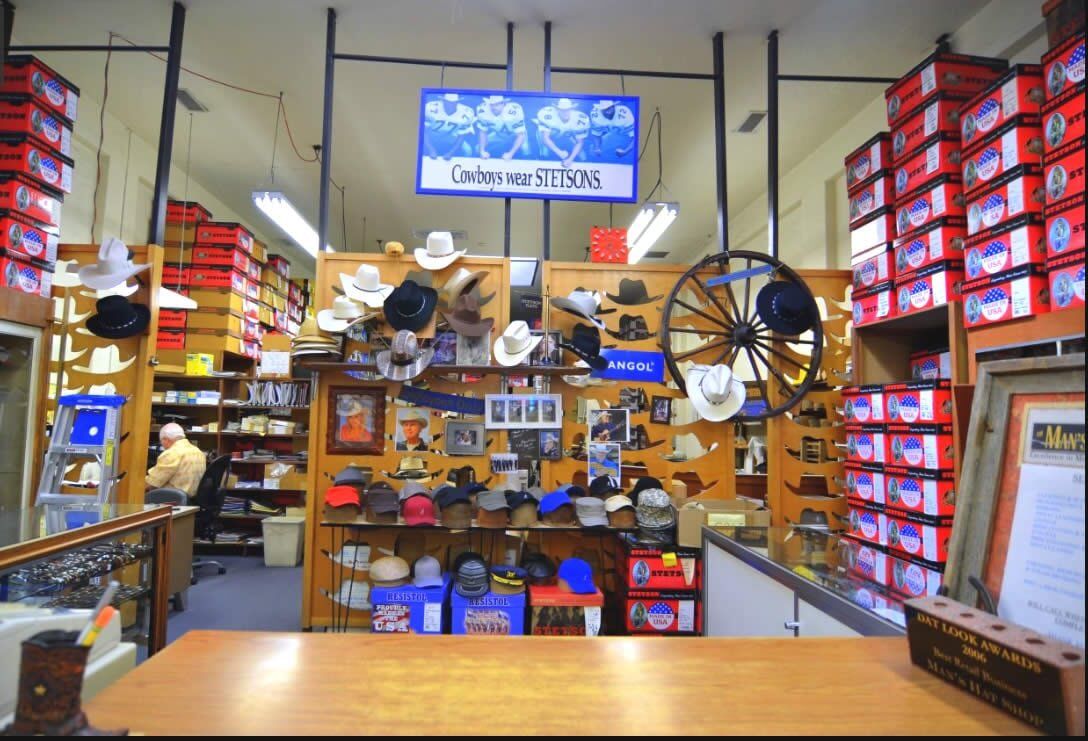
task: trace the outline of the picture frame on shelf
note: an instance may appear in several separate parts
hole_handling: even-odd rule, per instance
[[[483,455],[486,447],[486,430],[483,424],[476,422],[466,422],[450,420],[446,422],[444,437],[445,441],[445,452],[449,455]]]
[[[561,331],[549,331],[543,339],[530,354],[529,364],[543,366],[559,366],[561,362],[561,350],[559,346],[562,336]],[[530,334],[534,336],[545,336],[544,330],[531,330]]]
[[[330,455],[349,454],[380,455],[384,453],[385,433],[385,389],[381,387],[334,386],[329,389],[327,416],[328,420],[326,435],[326,453]]]
[[[457,363],[457,333],[452,331],[443,331],[437,333],[431,342],[431,347],[434,351],[434,356],[431,363],[433,365],[452,365]]]
[[[486,394],[485,399],[485,428],[490,429],[557,429],[561,427],[563,416],[561,394]]]
[[[651,400],[650,418],[650,422],[656,424],[670,424],[672,420],[672,397],[653,396]]]
[[[992,602],[998,616],[1051,637],[1083,647],[1085,581],[1083,528],[1062,527],[1062,523],[1084,522],[1085,355],[1076,355],[996,361],[979,364],[964,454],[944,580],[950,598],[968,604]],[[980,583],[987,591],[984,597],[977,588]],[[1049,533],[1044,539],[1036,536],[1041,530]]]
[[[400,452],[427,452],[432,441],[432,434],[430,426],[430,415],[425,408],[413,407],[396,409],[396,420],[397,426],[394,433],[395,451]]]
[[[559,430],[541,430],[539,433],[539,442],[540,458],[544,460],[556,461],[561,459],[562,455],[561,435]]]
[[[617,443],[610,443],[590,442],[588,446],[587,467],[588,477],[590,481],[599,476],[605,475],[620,479],[621,473],[621,445]]]

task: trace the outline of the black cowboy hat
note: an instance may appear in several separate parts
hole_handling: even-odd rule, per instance
[[[146,305],[130,303],[124,296],[112,295],[98,300],[96,304],[97,313],[86,321],[86,328],[97,336],[110,339],[122,339],[140,334],[148,327],[150,320],[150,310]]]
[[[600,356],[601,344],[599,331],[594,326],[579,324],[574,327],[570,340],[559,342],[559,346],[576,354],[592,368],[596,370],[604,370],[607,366],[607,360]]]
[[[785,281],[774,281],[762,287],[756,297],[756,308],[760,319],[773,331],[788,335],[799,335],[813,328],[819,320],[818,308],[813,298],[800,286],[794,283]]]
[[[386,319],[392,329],[418,331],[428,324],[437,304],[438,296],[437,291],[432,288],[422,286],[410,280],[406,280],[386,298],[383,308]]]
[[[653,302],[659,300],[663,295],[659,295],[652,297],[649,296],[643,280],[639,279],[622,278],[620,282],[618,295],[609,293],[605,295],[614,303],[625,305],[639,305]]]

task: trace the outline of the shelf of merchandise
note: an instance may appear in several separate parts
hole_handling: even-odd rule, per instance
[[[525,527],[486,527],[480,526],[474,522],[467,528],[449,528],[439,524],[433,525],[410,525],[401,522],[395,523],[373,523],[365,521],[334,522],[324,520],[319,524],[323,527],[343,527],[355,529],[391,529],[430,530],[443,531],[452,533],[470,531],[496,532],[500,531],[523,532],[574,532],[603,535],[613,533],[636,532],[638,528],[615,528],[608,526],[596,526],[592,527],[576,526],[557,526],[542,524]]]
[[[434,374],[454,374],[526,376],[533,375],[555,376],[560,375],[587,375],[593,370],[587,367],[565,366],[526,366],[522,365],[509,367],[488,365],[433,365],[427,367],[421,375]],[[348,371],[364,373],[377,373],[377,365],[345,362],[321,361],[308,361],[303,360],[295,362],[298,367],[313,371]]]

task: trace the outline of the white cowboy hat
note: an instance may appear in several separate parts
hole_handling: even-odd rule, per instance
[[[127,281],[130,277],[150,268],[150,264],[135,265],[129,257],[128,247],[119,239],[111,237],[105,240],[99,250],[97,263],[80,268],[78,274],[80,282],[90,288],[101,289],[109,289]]]
[[[322,331],[334,333],[342,333],[355,324],[373,318],[376,314],[364,314],[356,303],[350,298],[346,296],[337,296],[334,300],[332,309],[326,309],[318,312],[317,317],[318,326]]]
[[[510,324],[494,343],[494,353],[496,361],[501,365],[509,367],[521,364],[543,339],[542,335],[531,335],[527,322],[521,321],[515,321]]]
[[[117,373],[126,369],[135,362],[135,355],[123,362],[120,358],[120,351],[116,345],[107,345],[109,346],[93,348],[89,365],[85,366],[73,365],[74,371],[99,375]]]
[[[326,551],[322,551],[326,556],[336,563],[358,571],[368,571],[370,566],[371,546],[365,543],[360,543],[353,541],[347,541],[336,555]]]
[[[355,396],[347,396],[340,399],[337,404],[336,415],[348,417],[361,413],[366,410]]]
[[[92,291],[81,291],[80,295],[88,298],[99,299],[112,295],[116,295],[124,297],[128,297],[135,293],[139,288],[139,284],[134,282],[131,286],[123,282],[109,289],[99,289]]]
[[[78,324],[82,322],[94,312],[90,310],[81,314],[76,311],[76,300],[72,295],[66,298],[58,297],[54,297],[54,320],[61,323]]]
[[[724,421],[736,415],[743,405],[747,397],[747,390],[743,382],[736,378],[729,367],[724,365],[705,366],[707,365],[692,365],[685,378],[688,397],[701,417],[709,421]]]
[[[426,247],[419,247],[414,249],[414,256],[418,264],[428,270],[440,270],[450,265],[460,257],[465,254],[466,250],[455,250],[452,234],[448,232],[432,232],[427,235]]]
[[[443,100],[450,102],[459,102],[459,94],[455,93],[445,93],[443,96]]]
[[[573,110],[575,107],[574,103],[568,98],[560,98],[555,106],[559,110]]]
[[[52,337],[51,350],[51,362],[57,363],[61,362],[61,353],[60,349],[61,343],[61,337],[59,334]],[[86,353],[86,348],[77,351],[72,346],[70,342],[65,350],[63,362],[68,363],[73,362]]]
[[[554,297],[550,299],[551,305],[561,310],[587,320],[594,324],[599,329],[605,329],[604,320],[599,319],[596,315],[601,303],[600,297],[598,293],[574,289],[567,297]]]
[[[487,276],[487,271],[470,271],[460,266],[439,291],[439,301],[446,309],[452,309],[458,297],[475,289]]]
[[[386,297],[393,291],[394,286],[380,283],[380,274],[377,267],[367,264],[362,264],[357,269],[354,276],[344,273],[340,274],[341,284],[345,294],[350,298],[375,308],[383,306]]]

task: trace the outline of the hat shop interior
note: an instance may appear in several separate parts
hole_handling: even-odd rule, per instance
[[[1082,734],[1085,729],[1085,8],[1075,0],[769,0],[765,2],[509,0],[0,0],[0,728],[11,734],[345,735]],[[507,694],[504,713],[481,712],[480,685]],[[563,686],[560,708],[526,689]]]

